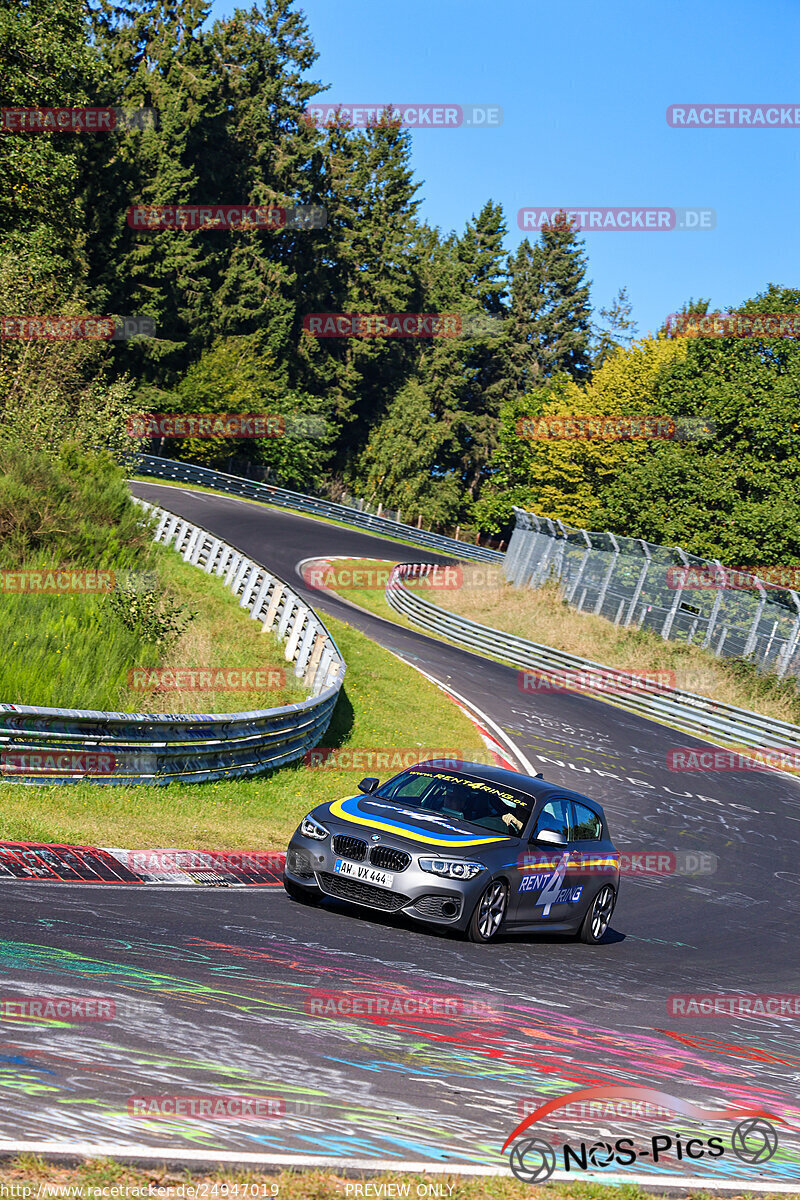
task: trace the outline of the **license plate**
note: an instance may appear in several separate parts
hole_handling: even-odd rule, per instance
[[[390,873],[367,866],[349,862],[340,858],[335,860],[334,873],[350,877],[362,882],[389,889],[394,888],[394,875]]]

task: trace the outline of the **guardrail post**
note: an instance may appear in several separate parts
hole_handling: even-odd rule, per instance
[[[162,531],[162,542],[164,545],[168,545],[178,525],[180,518],[173,514],[169,514],[169,518],[165,524]]]
[[[191,563],[195,561],[194,555],[200,541],[202,531],[196,527],[190,536],[183,553],[184,560]]]
[[[226,587],[230,588],[234,576],[244,559],[243,555],[237,551],[233,555],[227,565],[224,582]]]
[[[324,687],[327,680],[334,655],[329,642],[326,639],[321,658],[314,686],[319,686]]]
[[[262,632],[266,632],[272,630],[286,587],[282,582],[276,586],[272,596],[268,610],[262,625]]]
[[[177,524],[174,537],[174,548],[178,553],[182,553],[184,541],[186,537],[191,535],[191,524],[182,518]]]
[[[163,532],[171,514],[165,511],[162,511],[157,523],[154,538],[155,542],[160,542]]]
[[[303,677],[306,669],[306,665],[316,633],[317,625],[310,610],[303,635],[297,651],[295,669],[295,675],[299,678]]]
[[[240,603],[240,607],[247,609],[251,598],[262,574],[263,570],[255,564],[252,564],[252,569],[246,577],[241,599]]]
[[[257,567],[252,561],[245,557],[243,557],[234,575],[230,588],[235,597],[239,594],[239,589],[247,578],[251,571],[256,571]]]
[[[665,619],[661,634],[663,640],[669,640],[671,629],[675,619],[684,589],[682,582],[680,586],[676,591],[675,599]],[[688,567],[688,558],[684,552],[680,547],[674,547],[676,553],[680,556],[683,566]],[[685,578],[685,574],[681,578]]]
[[[287,661],[293,661],[297,652],[299,638],[307,615],[309,611],[307,606],[300,605],[295,611],[294,616],[294,620],[291,626],[291,631],[287,640],[285,651],[285,657]]]
[[[266,571],[261,583],[250,607],[250,614],[252,619],[258,619],[261,610],[265,599],[274,580],[272,576]]]
[[[220,539],[216,538],[213,538],[210,546],[206,563],[204,567],[205,572],[210,574],[213,571],[217,556],[219,552],[221,544]]]
[[[318,669],[326,642],[326,638],[321,632],[317,631],[305,675],[304,682],[306,686],[313,688],[315,684]]]
[[[215,539],[210,535],[203,531],[203,535],[199,541],[193,564],[204,569],[208,559],[212,545]]]
[[[600,614],[601,609],[606,596],[608,586],[615,566],[620,553],[619,546],[613,534],[606,530],[606,535],[610,538],[613,548],[612,558],[603,580],[594,609],[595,615]]]
[[[298,598],[289,593],[286,597],[283,605],[283,609],[278,620],[277,631],[279,639],[282,639],[285,635],[291,619],[297,608],[301,603]]]

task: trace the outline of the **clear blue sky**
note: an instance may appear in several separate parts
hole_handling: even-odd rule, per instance
[[[503,127],[493,130],[432,130],[413,132],[413,162],[426,221],[458,232],[489,198],[503,205],[509,230],[506,247],[512,251],[523,237],[516,220],[519,207],[543,205],[614,205],[709,206],[717,211],[716,229],[703,232],[595,232],[586,234],[593,305],[598,309],[626,284],[641,332],[655,328],[688,297],[709,297],[714,308],[732,307],[773,283],[799,287],[800,197],[798,162],[800,128],[680,130],[667,127],[666,106],[681,102],[800,104],[800,3],[796,0],[669,0],[494,0],[299,0],[320,56],[311,76],[332,85],[323,99],[341,102],[500,104],[504,111]],[[215,0],[212,16],[227,16],[236,8],[235,0]]]

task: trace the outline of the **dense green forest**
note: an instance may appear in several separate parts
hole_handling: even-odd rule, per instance
[[[670,544],[739,565],[800,562],[798,483],[800,350],[795,338],[684,337],[668,327],[639,338],[624,286],[608,308],[593,309],[585,242],[571,227],[555,224],[508,254],[509,217],[494,197],[458,232],[426,225],[410,163],[412,134],[387,118],[366,129],[308,123],[304,111],[329,85],[315,79],[313,32],[293,0],[271,0],[212,24],[202,0],[94,0],[0,0],[0,106],[109,106],[156,111],[157,119],[103,133],[0,130],[0,317],[105,314],[151,317],[156,335],[117,341],[0,341],[0,535],[17,527],[22,506],[33,529],[32,481],[46,461],[56,509],[91,489],[86,481],[110,468],[74,466],[131,451],[125,421],[135,413],[262,413],[313,418],[310,438],[296,421],[286,436],[236,441],[167,438],[143,448],[209,465],[262,467],[284,485],[337,496],[344,490],[433,527],[507,536],[514,503],[563,520]],[[129,208],[178,204],[321,205],[327,220],[320,228],[133,229]],[[705,436],[661,441],[531,440],[521,433],[524,418],[558,415],[667,415],[698,420]],[[314,337],[303,325],[310,313],[456,313],[480,317],[459,337]],[[800,291],[771,284],[751,300],[730,299],[737,311],[793,312],[800,308]],[[665,312],[706,312],[708,303],[665,296]]]

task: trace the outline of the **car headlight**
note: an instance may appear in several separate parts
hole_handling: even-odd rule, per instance
[[[329,831],[320,824],[309,814],[302,821],[300,825],[300,832],[303,836],[319,840],[323,840],[329,838]]]
[[[446,859],[420,858],[419,863],[420,868],[431,873],[448,878],[469,880],[485,869],[483,864],[473,861]]]

